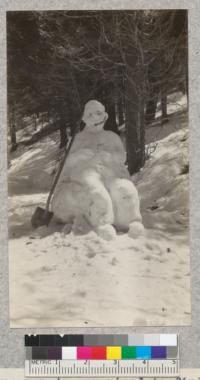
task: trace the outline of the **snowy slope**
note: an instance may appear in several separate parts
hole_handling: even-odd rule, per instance
[[[174,233],[187,230],[188,224],[188,204],[189,200],[188,151],[188,130],[183,129],[171,134],[164,139],[159,141],[157,149],[146,163],[144,168],[140,172],[135,180],[141,199],[141,207],[144,214],[145,222],[146,227],[152,228],[152,227]]]
[[[78,232],[67,234],[63,226],[53,223],[48,228],[42,227],[33,232],[30,225],[30,218],[36,206],[45,202],[47,188],[53,177],[52,173],[55,162],[56,150],[56,143],[47,144],[46,138],[34,146],[34,151],[24,152],[13,160],[10,170],[10,178],[15,194],[9,197],[10,215],[10,234],[9,249],[10,271],[10,314],[12,327],[41,327],[147,325],[190,325],[190,272],[188,230],[188,169],[187,154],[188,132],[183,128],[159,141],[156,149],[139,174],[132,178],[139,191],[143,219],[146,230],[144,237],[134,240],[122,233],[109,242],[102,239],[92,231],[84,235]],[[22,175],[28,189],[25,195],[20,192],[20,186],[14,181],[19,181]],[[37,168],[33,164],[33,159],[37,155]]]
[[[25,147],[21,145],[11,156],[9,164],[8,191],[10,195],[15,194],[31,194],[37,192],[48,192],[53,177],[52,176],[55,170],[56,163],[58,160],[58,147],[56,141],[48,137],[31,146]]]

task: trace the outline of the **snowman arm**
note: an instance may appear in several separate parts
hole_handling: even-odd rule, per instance
[[[72,153],[76,152],[82,147],[84,139],[83,138],[82,132],[80,132],[76,134],[74,141],[71,148],[70,153]]]
[[[126,152],[124,148],[123,144],[120,138],[120,137],[115,134],[115,136],[113,140],[112,147],[113,145],[113,153],[121,157],[122,161],[125,162],[126,158]]]
[[[107,137],[109,138],[110,146],[111,146],[113,151],[119,152],[123,154],[124,152],[125,154],[125,150],[122,142],[120,137],[115,133],[110,131],[107,131],[108,135]]]

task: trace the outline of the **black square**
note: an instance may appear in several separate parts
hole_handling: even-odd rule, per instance
[[[54,346],[55,344],[55,335],[51,335],[45,334],[47,335],[39,335],[39,345],[42,346]]]
[[[84,336],[82,335],[71,335],[67,336],[69,337],[69,346],[84,346]]]
[[[24,339],[25,341],[25,346],[39,346],[39,335],[25,335]]]
[[[67,335],[59,336],[61,335],[55,335],[55,346],[63,346],[63,347],[71,345],[69,343],[69,336]]]

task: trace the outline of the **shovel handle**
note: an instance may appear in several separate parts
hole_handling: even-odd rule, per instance
[[[79,122],[76,128],[69,144],[65,152],[63,159],[60,164],[59,168],[56,175],[49,193],[46,204],[45,211],[46,215],[48,213],[50,204],[51,198],[53,194],[57,184],[59,178],[62,170],[64,166],[66,159],[69,153],[74,140],[76,135],[76,133],[79,128]]]

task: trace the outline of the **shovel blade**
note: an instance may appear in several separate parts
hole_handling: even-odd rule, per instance
[[[53,212],[48,211],[40,207],[37,207],[31,219],[31,224],[33,228],[37,228],[44,225],[48,226],[53,216]]]

